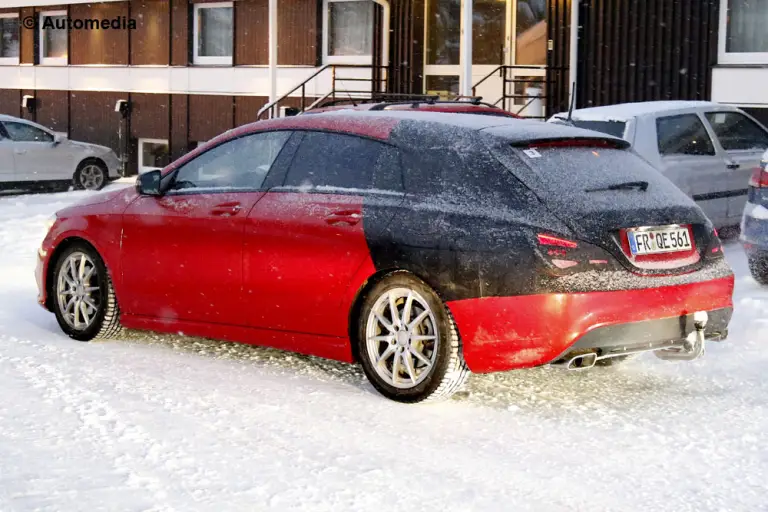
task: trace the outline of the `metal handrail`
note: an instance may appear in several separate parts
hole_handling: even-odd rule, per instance
[[[511,111],[515,104],[508,105],[508,100],[527,99],[528,101],[514,113],[522,116],[522,112],[537,99],[546,101],[550,99],[548,93],[548,85],[555,83],[556,79],[549,75],[553,72],[565,71],[565,68],[558,68],[541,65],[500,65],[493,70],[472,86],[472,93],[477,95],[477,87],[498,73],[502,80],[502,92],[501,97],[494,102],[494,106],[501,104],[501,108]],[[516,94],[513,91],[510,95],[508,85],[516,83],[535,83],[544,85],[544,94],[539,96],[532,96]],[[509,71],[515,70],[528,70],[545,71],[545,76],[538,76],[533,79],[528,78],[524,79],[516,78],[514,74],[509,79]],[[547,118],[540,116],[526,116],[530,118],[543,119]]]
[[[372,73],[371,79],[349,79],[355,81],[370,81],[373,89],[373,84],[378,80],[386,84],[386,76],[378,79],[373,76],[375,70],[379,70],[388,71],[388,66],[376,65],[354,64],[328,64],[324,65],[295,87],[275,100],[266,104],[257,112],[256,119],[260,120],[265,113],[270,112],[274,118],[274,109],[283,101],[301,89],[301,112],[305,111],[308,107],[306,105],[306,84],[328,69],[332,70],[332,84],[331,91],[321,98],[323,100],[336,95],[336,81],[348,81],[344,78],[338,78],[336,75],[336,69],[370,69]],[[313,107],[317,104],[319,100],[315,100],[309,108]],[[375,93],[372,89],[371,94]]]

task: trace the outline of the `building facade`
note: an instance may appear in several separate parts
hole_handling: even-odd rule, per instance
[[[278,107],[306,107],[318,98],[363,96],[373,91],[404,94],[457,94],[463,88],[464,19],[461,0],[251,0],[113,0],[96,3],[71,0],[66,4],[49,5],[45,0],[0,0],[0,112],[31,119],[77,139],[106,145],[125,155],[128,173],[161,166],[227,129],[255,120],[270,98],[287,94]],[[577,107],[659,99],[708,99],[744,105],[764,119],[761,108],[768,112],[768,89],[760,86],[768,64],[767,32],[760,22],[768,16],[768,3],[737,0],[581,0],[578,4],[578,31],[571,32],[573,0],[473,0],[470,81],[475,93],[510,110],[531,113],[536,106],[544,115],[567,109],[574,79]],[[277,61],[270,66],[270,36],[277,43]],[[114,107],[122,99],[131,105],[125,118]],[[270,5],[276,6],[276,24],[270,29]]]

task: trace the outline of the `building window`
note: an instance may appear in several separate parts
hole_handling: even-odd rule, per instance
[[[193,60],[194,64],[223,65],[232,65],[233,47],[233,29],[234,25],[233,12],[233,4],[230,2],[194,4],[194,49]]]
[[[49,65],[68,65],[68,50],[67,11],[50,11],[40,13],[39,20],[40,64]]]
[[[138,164],[138,172],[142,173],[154,170],[162,169],[170,163],[170,154],[168,141],[159,139],[139,139],[138,144],[139,159]]]
[[[763,2],[751,0],[723,0],[721,4],[719,47],[719,63],[768,64],[768,30],[766,30],[766,20],[768,20],[768,2]]]
[[[4,14],[0,13],[0,65],[15,65],[19,63],[19,16],[16,14]]]
[[[324,0],[323,21],[323,36],[324,58],[326,63],[368,64],[372,63],[374,2],[370,0]]]

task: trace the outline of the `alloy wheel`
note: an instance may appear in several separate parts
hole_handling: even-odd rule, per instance
[[[104,172],[97,164],[88,164],[81,169],[79,173],[79,180],[82,187],[89,190],[96,190],[100,189],[104,181]]]
[[[400,389],[410,389],[423,382],[430,374],[436,362],[440,340],[435,316],[424,297],[412,289],[406,288],[393,288],[382,294],[375,302],[368,316],[366,328],[366,347],[371,364],[376,372],[387,384]]]
[[[56,287],[56,295],[61,316],[70,327],[78,331],[82,331],[88,328],[95,319],[102,306],[102,302],[99,272],[93,260],[86,254],[82,252],[73,252],[68,256],[60,267]]]

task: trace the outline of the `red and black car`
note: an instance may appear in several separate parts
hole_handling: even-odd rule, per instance
[[[700,355],[705,339],[724,339],[732,310],[733,277],[711,223],[688,197],[631,151],[623,140],[574,128],[488,116],[434,114],[419,112],[342,112],[257,122],[226,133],[163,169],[140,175],[136,187],[94,196],[87,203],[61,210],[41,246],[37,275],[40,303],[54,313],[63,331],[76,340],[113,337],[121,326],[253,343],[361,364],[374,387],[389,398],[409,402],[448,396],[463,384],[469,372],[496,372],[551,363],[584,368],[649,349],[666,358],[688,359]]]

